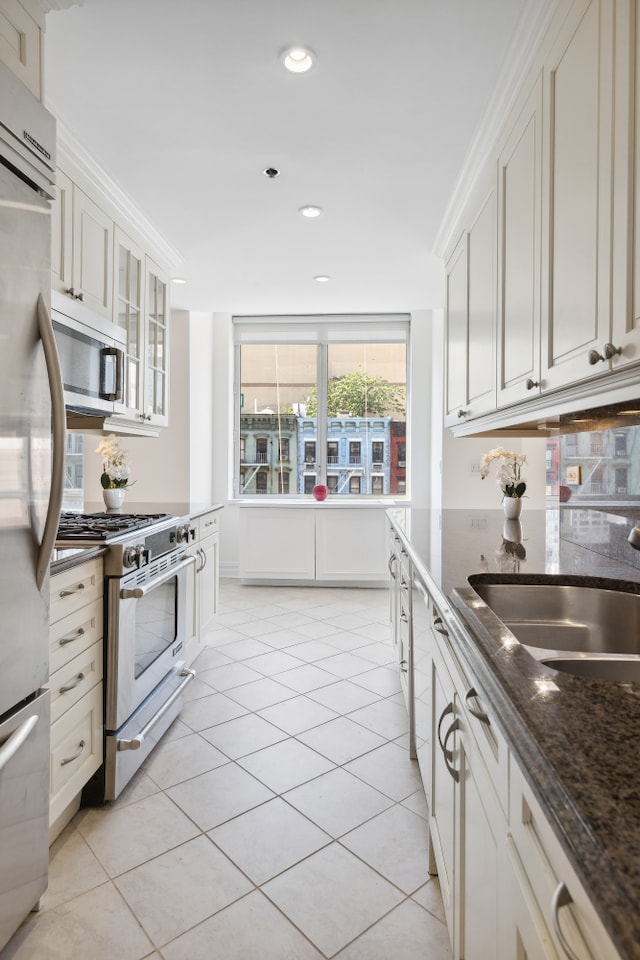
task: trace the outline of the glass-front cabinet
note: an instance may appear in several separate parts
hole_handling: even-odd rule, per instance
[[[153,426],[166,426],[168,422],[168,288],[166,274],[125,234],[117,228],[115,241],[116,265],[114,301],[116,323],[126,334],[124,399],[126,407],[125,419]]]

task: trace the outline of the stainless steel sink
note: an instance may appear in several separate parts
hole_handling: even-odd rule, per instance
[[[577,586],[552,583],[530,584],[517,582],[513,583],[473,583],[473,588],[495,614],[523,645],[528,646],[537,658],[547,661],[549,652],[559,651],[586,654],[607,654],[640,655],[640,595],[602,588]],[[552,665],[558,669],[563,669],[557,660]],[[585,666],[584,671],[593,669]]]
[[[560,657],[544,658],[541,662],[554,669],[584,678],[606,680],[624,683],[635,683],[640,682],[640,658],[627,658],[600,656],[574,657]]]

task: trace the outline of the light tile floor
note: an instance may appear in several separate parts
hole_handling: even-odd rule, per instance
[[[196,663],[197,675],[182,713],[118,801],[101,809],[82,809],[51,849],[49,888],[41,912],[30,916],[0,955],[2,960],[208,960],[216,956],[231,960],[451,960],[437,879],[428,877],[426,807],[416,764],[408,758],[406,713],[389,636],[388,599],[386,591],[298,587],[248,587],[227,579],[222,585],[216,632]]]

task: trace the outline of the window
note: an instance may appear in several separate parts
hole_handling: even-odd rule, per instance
[[[268,442],[267,438],[259,437],[256,440],[256,457],[255,462],[259,464],[267,464]]]
[[[623,432],[615,433],[614,441],[615,457],[622,457],[627,456],[627,435]]]
[[[615,469],[615,494],[628,493],[628,469],[626,468],[619,467]]]
[[[408,320],[405,316],[320,317],[235,317],[233,321],[236,364],[236,395],[240,401],[236,408],[236,477],[240,477],[240,465],[248,461],[255,469],[255,479],[247,469],[243,488],[237,479],[236,493],[309,496],[316,484],[326,483],[334,496],[379,496],[406,492],[406,416]],[[288,482],[281,478],[283,462],[287,464]],[[258,488],[257,473],[264,471],[266,476]]]
[[[260,494],[267,494],[267,475],[266,471],[259,471],[256,476],[256,492]]]
[[[590,451],[592,457],[599,457],[603,456],[603,437],[601,432],[594,432],[590,434]]]
[[[288,472],[280,471],[278,485],[280,494],[288,494],[290,491],[289,484],[289,480],[290,476]]]

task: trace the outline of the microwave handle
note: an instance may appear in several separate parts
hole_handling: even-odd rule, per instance
[[[124,353],[121,349],[114,347],[105,347],[100,350],[101,358],[101,371],[100,398],[109,401],[119,401],[123,400],[124,359]],[[115,389],[112,391],[106,390],[107,371],[112,369],[115,364]],[[113,378],[109,377],[109,383],[113,383]]]

